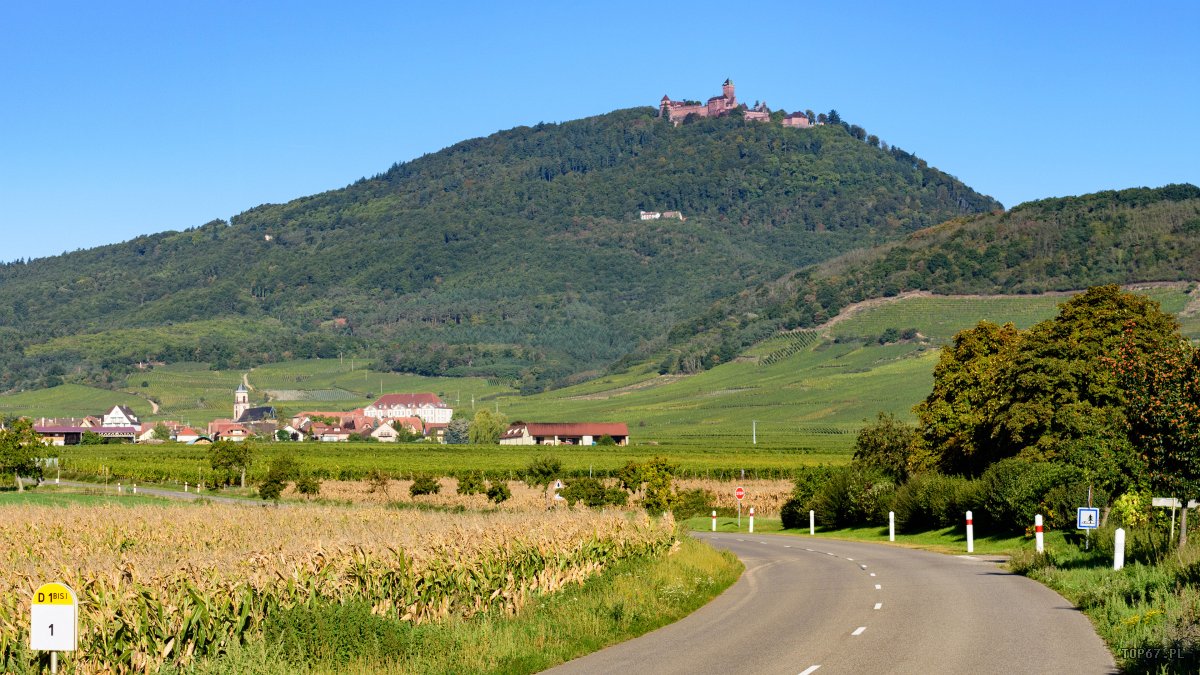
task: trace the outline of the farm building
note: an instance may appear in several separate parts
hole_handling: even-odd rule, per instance
[[[625,446],[630,442],[626,423],[538,423],[514,422],[500,437],[500,445],[596,445],[603,436],[611,437],[617,445]]]

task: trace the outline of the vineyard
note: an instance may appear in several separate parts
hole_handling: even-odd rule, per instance
[[[819,338],[818,334],[814,331],[796,331],[768,341],[765,346],[773,349],[759,360],[759,365],[771,365],[815,344]]]
[[[490,612],[515,613],[534,595],[549,593],[589,578],[617,560],[663,553],[674,543],[673,522],[610,512],[568,511],[534,514],[447,515],[378,508],[270,508],[211,505],[183,508],[144,506],[133,510],[109,505],[76,507],[0,506],[0,538],[7,543],[0,555],[0,667],[6,672],[33,672],[27,641],[30,594],[44,581],[59,580],[74,588],[80,600],[79,651],[65,660],[64,673],[151,673],[166,665],[185,666],[261,634],[264,621],[274,613],[319,602],[367,601],[377,615],[418,623]]]
[[[563,462],[563,477],[608,476],[628,462],[643,462],[660,454],[677,466],[676,477],[730,480],[745,475],[752,478],[787,479],[797,468],[820,464],[842,464],[850,459],[845,453],[817,453],[791,449],[753,448],[743,444],[734,451],[691,446],[570,447],[440,445],[428,443],[407,444],[290,442],[253,444],[253,461],[247,472],[247,483],[258,483],[266,474],[272,457],[283,453],[294,459],[301,471],[325,479],[359,481],[378,470],[393,478],[410,478],[416,474],[449,476],[478,471],[494,479],[521,480],[527,467],[538,455],[553,454]],[[70,446],[58,448],[62,477],[96,481],[177,484],[181,490],[183,482],[213,484],[207,446],[192,446],[172,443],[159,445],[122,445]]]

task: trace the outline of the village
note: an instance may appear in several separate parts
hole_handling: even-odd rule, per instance
[[[405,441],[449,442],[447,434],[455,411],[434,393],[391,393],[383,395],[369,405],[348,411],[302,411],[282,419],[274,406],[251,406],[247,386],[240,384],[233,394],[232,417],[212,420],[203,429],[173,420],[144,421],[128,406],[115,405],[105,413],[79,418],[34,418],[34,429],[47,445],[60,446],[109,442],[207,444],[221,440],[239,442],[251,439],[282,441],[346,442],[359,441],[393,443]],[[611,442],[624,447],[630,441],[626,423],[518,422],[509,425],[499,438],[500,445],[595,445]]]

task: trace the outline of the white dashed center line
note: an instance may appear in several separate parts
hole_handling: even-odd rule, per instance
[[[808,668],[800,673],[799,675],[810,675],[818,669],[821,665],[813,665]]]
[[[881,590],[881,584],[875,584],[875,589],[877,590]]]
[[[874,605],[874,609],[876,610],[880,610],[882,607],[882,603],[877,603]]]
[[[866,630],[866,626],[860,626],[852,632],[852,636],[856,636],[860,635]]]

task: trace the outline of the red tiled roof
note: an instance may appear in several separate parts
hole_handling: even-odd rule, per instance
[[[521,429],[527,427],[531,436],[539,437],[554,436],[581,436],[588,435],[596,437],[607,435],[615,437],[620,436],[629,436],[626,423],[518,423],[510,426],[502,437],[508,438],[521,436]]]
[[[436,394],[430,393],[399,393],[383,395],[372,404],[377,408],[394,407],[398,406],[407,407],[417,407],[423,405],[429,405],[435,407],[445,407],[445,403]]]

